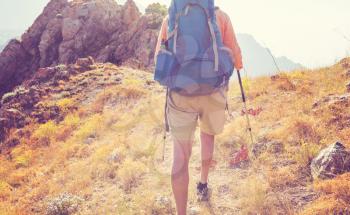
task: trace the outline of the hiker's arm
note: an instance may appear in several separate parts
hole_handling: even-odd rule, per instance
[[[167,38],[168,19],[169,18],[165,17],[162,23],[162,24],[159,34],[156,46],[154,58],[154,62],[156,63],[157,56],[161,46],[162,41],[165,41]]]
[[[235,63],[235,67],[237,70],[241,70],[243,67],[242,57],[241,50],[237,41],[235,32],[234,31],[233,26],[229,17],[229,16],[226,15],[224,33],[223,32],[223,37],[224,45],[231,49],[233,53],[233,59]]]

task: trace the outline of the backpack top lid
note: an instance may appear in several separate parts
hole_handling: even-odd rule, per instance
[[[172,0],[171,5],[168,12],[169,14],[169,27],[172,28],[174,27],[177,14],[181,13],[185,8],[188,4],[196,4],[206,9],[211,19],[213,19],[215,16],[215,7],[214,0]]]

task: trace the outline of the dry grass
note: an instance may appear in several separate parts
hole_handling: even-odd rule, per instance
[[[318,214],[322,215],[335,214],[346,214],[350,213],[350,172],[339,176],[334,179],[322,181],[317,181],[314,183],[315,189],[323,193],[323,196],[319,198],[319,199],[312,203],[304,210],[302,214]]]
[[[270,187],[277,190],[289,186],[293,185],[296,181],[297,179],[295,171],[292,167],[283,167],[281,168],[276,170],[272,170],[268,171],[267,178],[268,176],[268,182]]]
[[[264,203],[266,203],[267,193],[268,186],[266,182],[256,176],[250,176],[252,177],[246,179],[244,183],[240,188],[241,192],[240,195],[240,205],[242,209],[242,213],[245,214],[254,214],[267,212],[270,210],[269,206]]]
[[[33,144],[38,146],[43,145],[48,145],[55,140],[55,135],[58,130],[58,127],[56,123],[52,121],[48,121],[47,123],[41,125],[33,132],[32,137],[33,141],[32,139]]]
[[[117,175],[120,180],[122,184],[123,189],[127,192],[130,192],[133,187],[137,186],[140,181],[141,176],[147,171],[146,167],[142,162],[138,161],[134,161],[130,159],[126,159],[118,170]]]

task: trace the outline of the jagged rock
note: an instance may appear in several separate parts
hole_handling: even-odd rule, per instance
[[[282,143],[278,141],[265,141],[255,144],[252,150],[255,156],[259,156],[261,154],[265,152],[274,153],[274,154],[282,152],[284,148],[283,143]]]
[[[67,0],[53,0],[48,3],[41,15],[36,20],[32,26],[21,36],[21,41],[13,40],[7,45],[0,55],[0,96],[11,90],[29,77],[40,67],[40,63],[46,64],[42,66],[55,63],[56,62],[48,62],[55,57],[55,49],[58,45],[57,40],[51,33],[43,33],[48,29],[53,28],[53,25],[49,25],[49,22],[55,18],[57,13],[67,6],[68,4]],[[51,30],[57,32],[57,28]],[[57,33],[54,36],[59,35]]]
[[[77,67],[78,65],[78,70],[81,72],[87,71],[91,69],[91,66],[95,63],[94,59],[90,56],[86,58],[81,58],[77,59],[76,64]]]
[[[42,14],[38,17],[34,23],[22,36],[21,41],[16,40],[12,40],[3,51],[0,56],[0,96],[9,91],[37,72],[40,67],[53,67],[59,64],[70,64],[75,63],[77,59],[91,56],[98,62],[109,62],[117,64],[124,64],[135,67],[146,69],[151,69],[153,65],[154,48],[163,16],[158,13],[142,15],[132,0],[128,0],[124,5],[119,5],[115,0],[95,0],[85,1],[51,0],[45,8]]]
[[[0,97],[6,92],[12,89],[12,87],[17,85],[28,76],[28,70],[30,70],[31,64],[30,66],[31,57],[29,53],[27,53],[20,41],[15,39],[10,41],[8,45],[5,48],[0,54]]]
[[[340,174],[350,171],[350,152],[346,151],[345,147],[339,142],[331,145],[321,151],[317,157],[313,159],[310,167],[312,175],[314,179],[320,178],[321,179],[325,179],[332,178]]]
[[[123,12],[123,22],[128,26],[134,22],[134,21],[139,19],[141,15],[141,14],[138,9],[134,1],[132,0],[127,0],[126,4],[124,5]]]
[[[37,84],[51,80],[57,71],[54,67],[49,67],[45,68],[40,68],[35,74],[33,78],[33,82],[29,85],[34,85],[34,83]]]
[[[350,82],[346,85],[347,91],[348,92],[350,93]]]

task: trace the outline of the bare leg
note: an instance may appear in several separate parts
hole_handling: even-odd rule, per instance
[[[176,205],[178,215],[186,215],[188,195],[189,174],[189,170],[188,166],[192,148],[192,143],[188,142],[174,141],[174,157],[172,171],[172,189],[174,194]]]
[[[213,158],[214,146],[215,135],[210,135],[203,132],[201,132],[201,158],[202,162],[201,169],[201,183],[204,184],[208,182],[208,177],[210,166]]]

